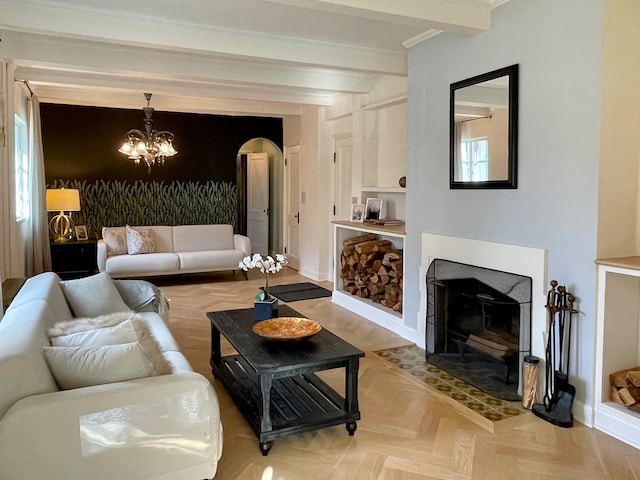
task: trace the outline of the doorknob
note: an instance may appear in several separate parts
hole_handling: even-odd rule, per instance
[[[297,220],[298,225],[300,223],[299,212],[297,212],[294,216]]]

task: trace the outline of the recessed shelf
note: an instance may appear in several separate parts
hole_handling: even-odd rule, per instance
[[[397,186],[399,187],[362,187],[362,191],[364,192],[387,193],[399,193],[403,194],[406,193],[406,188],[401,187]]]

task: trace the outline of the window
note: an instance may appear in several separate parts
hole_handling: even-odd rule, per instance
[[[17,220],[26,220],[29,216],[29,194],[28,190],[29,170],[29,161],[27,137],[27,127],[26,123],[23,119],[16,115],[15,120],[15,171],[16,193],[16,216]]]
[[[462,181],[488,181],[488,141],[487,137],[476,138],[463,139],[461,143],[461,171]]]

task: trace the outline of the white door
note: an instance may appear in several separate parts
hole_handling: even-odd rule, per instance
[[[352,196],[352,138],[349,136],[335,139],[334,176],[334,220],[349,220],[351,212]]]
[[[249,153],[247,157],[247,235],[251,241],[251,245],[252,253],[259,253],[264,256],[269,254],[268,249],[269,227],[269,162],[267,153]]]
[[[285,251],[288,261],[288,265],[295,270],[299,270],[299,235],[300,213],[300,145],[286,149],[285,175],[286,217],[285,226],[284,243]]]

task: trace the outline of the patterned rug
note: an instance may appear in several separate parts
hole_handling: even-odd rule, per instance
[[[373,353],[406,371],[415,377],[435,388],[442,393],[476,413],[493,422],[502,420],[529,412],[522,405],[520,401],[507,401],[496,398],[460,380],[426,361],[425,356],[425,351],[415,345],[411,345],[377,351]]]

